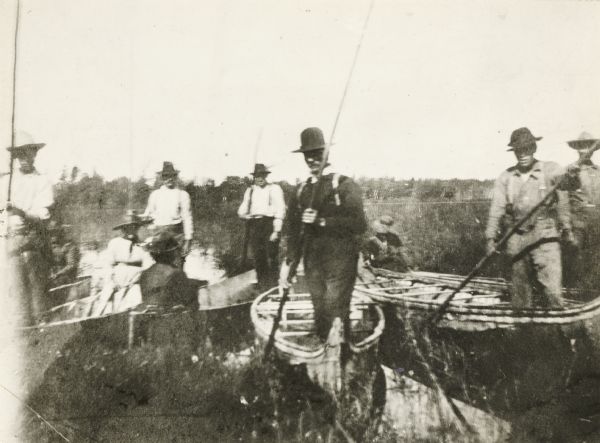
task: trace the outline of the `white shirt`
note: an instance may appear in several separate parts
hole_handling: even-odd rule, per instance
[[[253,185],[245,191],[243,200],[238,210],[238,216],[243,217],[274,217],[274,231],[279,232],[281,229],[286,210],[283,192],[280,186],[276,184],[272,184],[268,183],[264,188],[257,185]],[[252,198],[250,203],[250,190],[252,190]]]
[[[138,280],[142,270],[150,267],[153,262],[152,258],[142,247],[137,244],[133,244],[131,240],[126,239],[122,237],[117,237],[110,240],[103,254],[105,258],[106,262],[109,281],[111,281],[119,287],[127,287],[134,283]],[[124,263],[124,262],[138,261],[142,264],[139,266],[135,266]]]
[[[50,219],[49,207],[53,204],[54,200],[52,184],[48,178],[36,170],[29,174],[22,174],[19,169],[14,169],[13,176],[11,194],[11,201],[13,205],[23,210],[27,215],[44,220]],[[9,175],[5,175],[0,180],[0,208],[5,208],[7,195]],[[24,222],[23,218],[17,215],[11,215],[8,220],[9,228],[17,230],[23,226]]]
[[[155,225],[160,226],[175,225],[183,222],[184,236],[186,240],[191,240],[193,236],[193,223],[191,209],[190,198],[187,192],[177,188],[170,189],[164,185],[152,192],[149,198],[147,207],[144,216],[148,216],[152,218]]]

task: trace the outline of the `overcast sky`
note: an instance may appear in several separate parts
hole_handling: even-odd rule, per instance
[[[262,127],[258,161],[272,166],[274,179],[305,176],[305,167],[300,156],[289,153],[299,145],[299,131],[308,126],[320,126],[328,139],[371,0],[310,1],[86,0],[22,0],[18,58],[16,125],[47,144],[38,157],[39,168],[57,177],[63,166],[77,165],[87,171],[96,170],[106,177],[150,175],[160,168],[163,160],[173,161],[185,179],[245,174],[252,169],[254,147]],[[331,159],[338,172],[360,176],[493,178],[514,161],[506,147],[512,130],[523,125],[544,138],[539,144],[539,158],[566,163],[575,159],[575,153],[564,143],[584,130],[600,135],[600,1],[502,2],[440,2],[376,0],[332,148]],[[12,41],[16,0],[1,0],[0,142],[10,145]],[[3,150],[2,165],[8,164]]]

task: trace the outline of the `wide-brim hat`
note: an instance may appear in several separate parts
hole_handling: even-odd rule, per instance
[[[165,161],[163,164],[162,170],[157,172],[162,176],[160,177],[166,177],[177,176],[179,172],[179,170],[175,169],[173,164],[172,162]]]
[[[584,149],[589,147],[596,143],[599,139],[596,138],[589,133],[584,131],[579,135],[578,139],[569,141],[567,143],[571,148],[576,149]]]
[[[517,129],[512,132],[510,141],[508,145],[510,148],[506,151],[512,151],[516,148],[518,148],[529,145],[538,141],[544,137],[535,137],[527,127],[523,127]]]
[[[324,149],[326,145],[322,130],[317,127],[311,127],[303,130],[300,135],[301,141],[301,146],[297,149],[291,152],[297,153],[301,153]]]
[[[373,223],[373,229],[376,234],[386,234],[389,232],[389,228],[378,220],[374,222]]]
[[[138,215],[136,211],[130,210],[124,215],[123,222],[113,227],[113,230],[117,230],[127,226],[142,226],[151,223],[151,221],[143,218]]]
[[[389,227],[393,225],[394,224],[394,220],[391,216],[387,215],[384,215],[379,218],[379,222],[384,225]]]
[[[144,248],[152,253],[163,253],[172,252],[179,248],[179,244],[173,233],[167,231],[163,231],[152,237],[144,243]]]
[[[254,176],[267,175],[271,173],[271,172],[264,164],[258,163],[254,165],[254,171],[250,174]]]
[[[26,132],[22,131],[17,131],[15,134],[14,142],[13,146],[10,146],[6,148],[11,154],[16,155],[27,151],[34,150],[37,152],[40,149],[45,146],[45,143],[36,143],[31,135]]]

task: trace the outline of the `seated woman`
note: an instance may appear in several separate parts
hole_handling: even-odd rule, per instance
[[[177,265],[179,244],[175,236],[167,231],[162,231],[154,237],[146,244],[146,248],[154,260],[154,264],[142,272],[140,279],[140,286],[142,297],[142,303],[162,307],[186,306],[194,309],[198,308],[197,292],[194,284]]]
[[[148,223],[143,220],[133,211],[128,211],[123,222],[112,229],[121,231],[121,235],[110,240],[104,253],[106,269],[101,291],[93,309],[93,315],[100,315],[105,312],[111,300],[113,313],[121,308],[139,304],[139,293],[129,291],[138,282],[143,268],[150,265],[151,259],[141,246],[138,235],[139,227]],[[126,296],[129,300],[124,300]]]

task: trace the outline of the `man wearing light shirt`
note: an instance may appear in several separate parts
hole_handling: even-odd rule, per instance
[[[264,289],[276,285],[279,272],[279,242],[286,208],[282,189],[279,185],[268,183],[267,177],[270,172],[265,165],[260,163],[255,165],[253,173],[254,184],[246,190],[243,201],[238,210],[239,217],[246,220],[249,225],[249,242],[253,252],[259,287]]]
[[[191,208],[190,198],[187,192],[176,187],[178,172],[171,162],[164,162],[162,171],[160,171],[163,184],[160,188],[152,192],[149,198],[147,207],[143,216],[152,219],[154,225],[158,231],[166,231],[174,234],[180,243],[183,236],[183,246],[182,255],[185,256],[189,253],[193,236],[193,222]]]
[[[10,277],[14,278],[12,287],[17,289],[24,323],[35,324],[39,319],[41,313],[46,310],[46,294],[48,283],[50,264],[50,245],[46,230],[50,215],[48,210],[54,202],[52,184],[46,176],[39,173],[35,167],[35,160],[38,150],[46,145],[42,143],[35,143],[29,133],[17,132],[14,145],[7,148],[13,158],[17,159],[18,167],[12,175],[10,201],[7,201],[7,192],[10,175],[2,177],[0,204],[2,210],[3,230],[7,236],[9,251]]]

